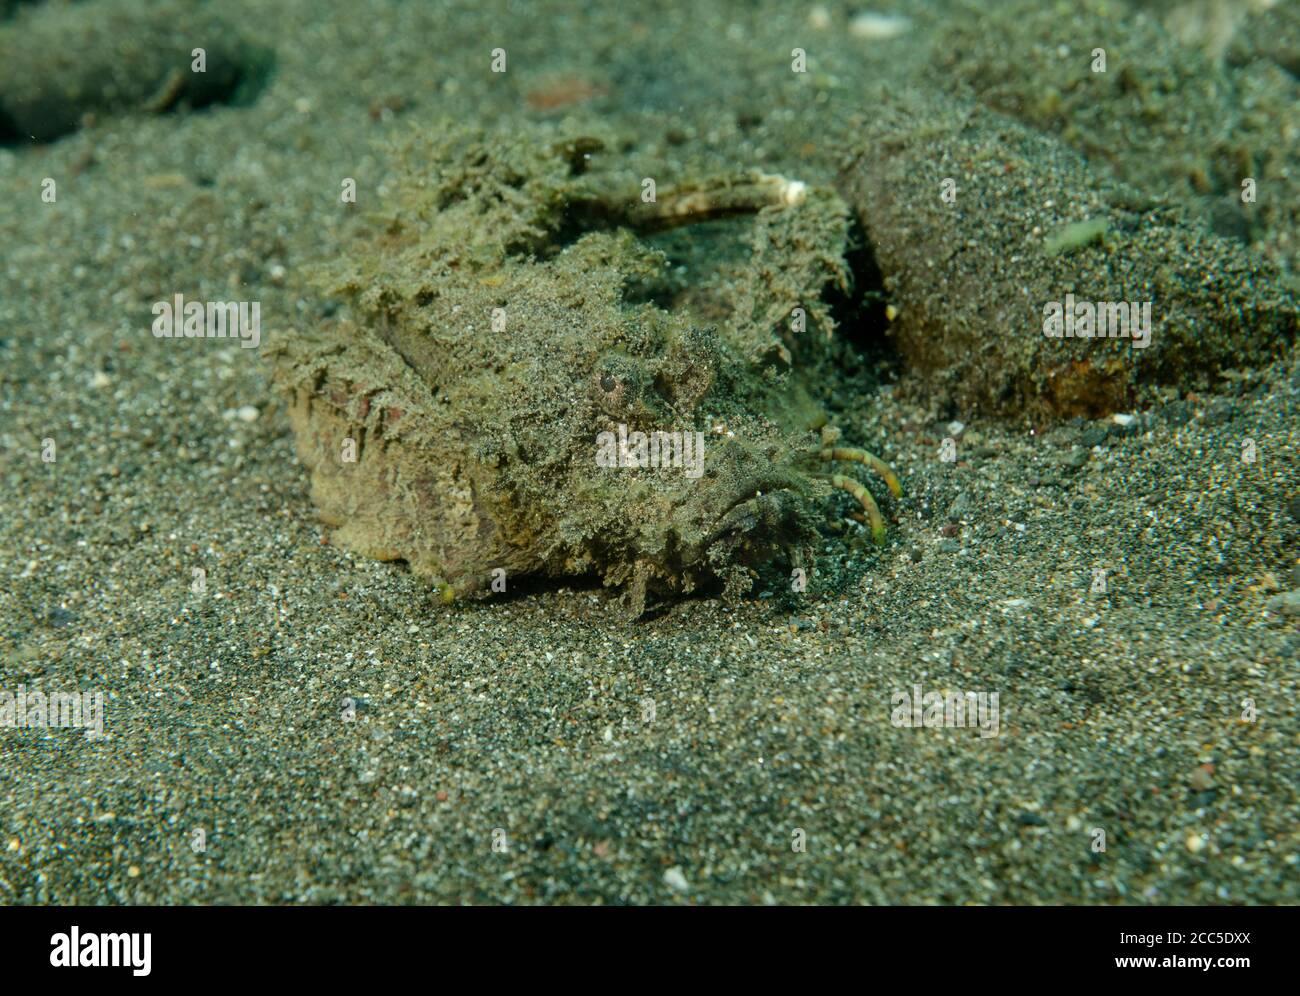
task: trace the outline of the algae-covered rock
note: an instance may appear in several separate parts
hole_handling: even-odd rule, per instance
[[[1269,59],[1287,71],[1293,78],[1300,79],[1300,5],[1291,0],[1269,4],[1258,2],[1250,6],[1230,44],[1228,54],[1230,62],[1244,65],[1259,56]]]
[[[1009,0],[992,5],[978,3],[979,17],[951,16],[935,41],[931,82],[957,96],[968,96],[1031,127],[1053,135],[1083,155],[1093,170],[1107,171],[1145,193],[1184,201],[1215,232],[1250,244],[1294,275],[1300,271],[1300,82],[1284,68],[1296,36],[1296,3],[1278,4],[1276,9],[1250,11],[1253,4],[1210,0],[1177,0],[1140,9],[1121,0],[1073,0],[1069,3]]]
[[[52,140],[78,129],[90,115],[130,112],[155,113],[242,99],[256,89],[270,68],[271,52],[252,44],[209,7],[179,0],[96,0],[90,3],[42,5],[23,10],[0,28],[0,141]]]
[[[1156,198],[1112,178],[1057,140],[983,107],[932,95],[901,91],[881,95],[853,132],[854,153],[846,164],[839,187],[864,226],[897,315],[890,331],[908,365],[930,389],[937,388],[961,411],[1093,415],[1132,408],[1145,385],[1168,383],[1190,388],[1211,382],[1217,371],[1265,362],[1296,334],[1297,306],[1276,269],[1234,240],[1210,234],[1179,205]],[[1144,305],[1149,309],[1149,339],[1140,332]],[[1103,312],[1110,323],[1104,338],[1100,325]]]
[[[743,592],[764,562],[800,563],[815,534],[815,501],[829,490],[815,475],[821,444],[815,410],[796,373],[782,372],[787,358],[826,356],[831,320],[820,295],[845,281],[849,210],[834,194],[742,170],[723,178],[665,178],[654,199],[599,138],[541,130],[493,134],[449,126],[429,130],[401,155],[411,164],[399,209],[382,218],[321,276],[346,313],[294,333],[274,351],[278,384],[288,393],[298,451],[311,473],[313,499],[339,544],[374,557],[407,561],[414,572],[436,579],[447,596],[486,591],[505,578],[593,574],[624,589],[636,614],[651,594],[686,593],[717,579],[733,594]],[[671,259],[689,250],[698,241],[713,264],[693,273]],[[806,328],[788,327],[801,304]]]

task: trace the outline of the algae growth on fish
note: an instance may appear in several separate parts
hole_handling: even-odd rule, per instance
[[[753,171],[656,181],[631,175],[600,138],[537,131],[518,139],[452,128],[445,137],[414,141],[402,211],[381,219],[323,277],[346,309],[290,336],[276,351],[277,380],[288,395],[298,451],[311,473],[313,501],[339,544],[371,557],[406,561],[415,573],[435,579],[445,597],[485,592],[504,577],[593,575],[625,592],[631,614],[644,612],[648,597],[687,594],[718,582],[731,597],[747,592],[763,567],[806,578],[824,499],[836,489],[853,496],[878,541],[886,529],[878,504],[850,468],[874,470],[896,495],[902,493],[895,475],[869,452],[839,443],[809,384],[840,348],[830,301],[851,297],[849,210],[835,194]]]

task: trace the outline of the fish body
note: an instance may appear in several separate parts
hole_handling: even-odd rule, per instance
[[[488,593],[505,577],[594,575],[624,592],[635,616],[652,596],[675,597],[718,582],[732,596],[747,591],[762,565],[804,563],[817,534],[819,501],[831,488],[816,472],[825,440],[811,394],[790,364],[793,352],[822,348],[833,326],[825,292],[847,286],[848,211],[836,196],[756,173],[664,188],[652,202],[589,167],[594,138],[513,144],[470,133],[430,149],[410,181],[413,194],[402,211],[330,268],[329,292],[343,303],[340,313],[286,336],[274,349],[277,382],[286,395],[299,455],[311,474],[313,501],[338,544],[371,557],[408,562],[413,572],[433,579],[446,597]],[[673,262],[702,240],[721,239],[706,255],[725,261],[697,278]],[[797,256],[785,250],[795,244],[818,247]]]

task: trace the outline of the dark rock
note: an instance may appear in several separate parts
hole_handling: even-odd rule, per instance
[[[246,41],[230,24],[206,7],[169,0],[144,6],[132,0],[97,0],[93,4],[46,4],[0,28],[0,142],[49,141],[78,130],[88,116],[133,112],[158,113],[225,102],[234,104],[252,97],[269,76],[273,54]],[[205,50],[204,72],[193,72],[193,49]]]

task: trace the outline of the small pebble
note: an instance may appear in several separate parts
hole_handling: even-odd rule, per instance
[[[869,12],[863,12],[854,17],[849,24],[849,31],[854,37],[870,40],[883,40],[898,37],[910,30],[911,22],[909,18],[898,15],[891,15]]]
[[[1269,611],[1288,617],[1300,616],[1300,588],[1271,597],[1266,604]]]
[[[665,884],[675,891],[680,892],[685,892],[689,890],[689,885],[680,867],[675,866],[665,871],[663,878]]]
[[[1062,459],[1062,463],[1066,466],[1075,469],[1080,469],[1088,462],[1090,455],[1090,451],[1085,448],[1076,448]]]

